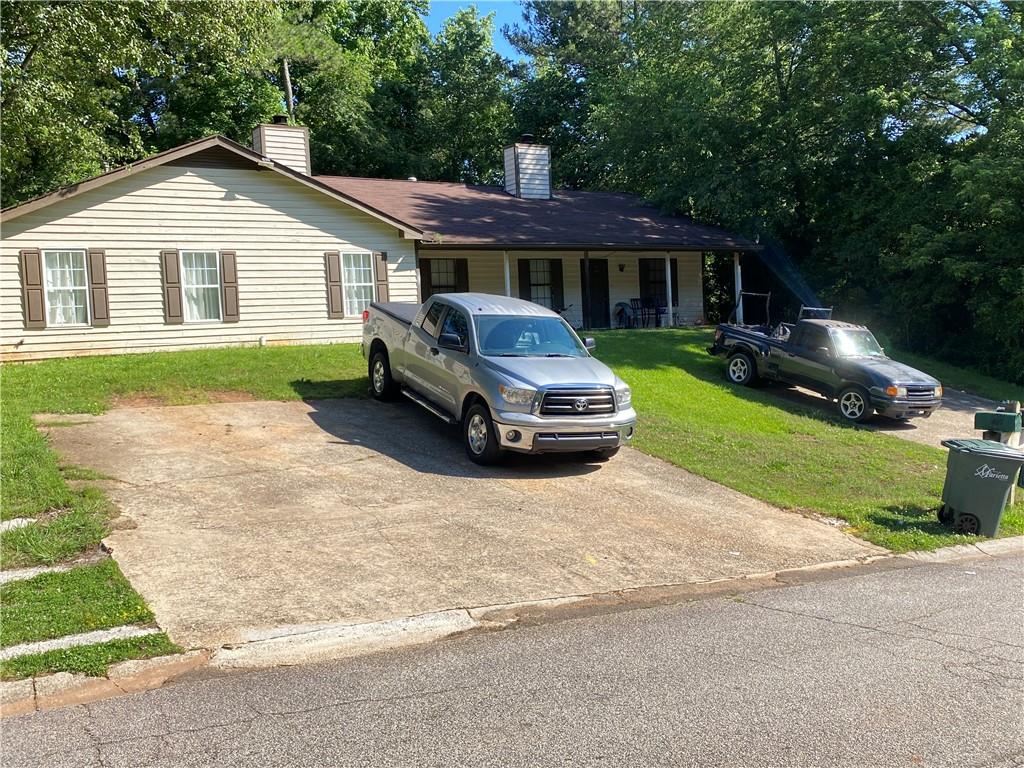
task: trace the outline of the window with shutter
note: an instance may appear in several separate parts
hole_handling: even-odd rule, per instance
[[[89,324],[89,282],[85,250],[43,250],[46,315],[46,325],[50,327],[57,326],[81,326]]]

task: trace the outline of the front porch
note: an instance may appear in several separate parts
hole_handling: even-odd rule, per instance
[[[703,260],[701,251],[563,250],[491,250],[455,248],[421,247],[417,253],[421,301],[436,293],[472,291],[523,298],[559,311],[576,328],[646,327],[676,325],[698,325],[704,323],[703,280]]]

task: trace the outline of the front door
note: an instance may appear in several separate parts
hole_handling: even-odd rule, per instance
[[[581,273],[583,296],[583,307],[584,327],[589,328],[610,328],[609,285],[608,259],[581,259]]]

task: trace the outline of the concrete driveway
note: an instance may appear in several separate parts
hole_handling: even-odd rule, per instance
[[[900,438],[941,448],[941,441],[949,438],[980,437],[981,433],[974,429],[974,414],[981,410],[994,410],[999,403],[968,393],[945,389],[942,406],[928,418],[917,418],[907,421],[898,421],[877,416],[861,426],[867,429],[893,435]],[[775,386],[766,390],[795,405],[807,406],[838,417],[838,411],[835,402],[815,392],[799,387],[788,388]]]
[[[654,585],[705,581],[878,553],[877,549],[823,523],[775,509],[630,449],[604,464],[549,457],[516,457],[506,466],[490,470],[471,464],[463,455],[456,432],[412,405],[341,400],[320,402],[243,402],[198,406],[119,409],[49,430],[54,447],[69,461],[110,475],[109,493],[123,514],[108,541],[119,564],[175,641],[190,647],[213,647],[257,638],[273,627],[375,621],[459,607],[485,606]]]

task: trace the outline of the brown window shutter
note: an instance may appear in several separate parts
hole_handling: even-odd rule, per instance
[[[421,258],[418,260],[420,275],[420,298],[421,302],[425,302],[433,293],[431,269],[431,259]]]
[[[531,297],[530,270],[530,259],[519,259],[518,264],[519,292],[519,298],[529,301]]]
[[[177,250],[162,250],[160,255],[164,305],[164,324],[182,324],[184,320],[183,315],[181,275]]]
[[[380,302],[389,302],[389,289],[387,259],[387,252],[377,251],[373,253],[375,273],[376,287],[376,300]]]
[[[239,302],[236,253],[232,251],[221,251],[221,283],[223,310],[223,316],[222,321],[226,323],[239,323]]]
[[[455,259],[456,291],[462,293],[469,291],[468,259]]]
[[[37,249],[27,249],[19,251],[19,259],[23,304],[24,329],[41,329],[46,327],[44,288],[41,251]]]
[[[339,319],[344,318],[344,307],[341,262],[340,252],[325,252],[325,264],[328,306],[328,317],[332,319]]]
[[[105,259],[105,251],[98,249],[87,249],[87,266],[91,311],[91,326],[96,327],[105,327],[110,325],[108,280]]]

